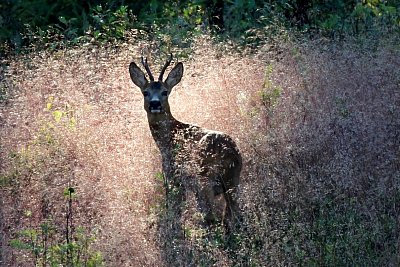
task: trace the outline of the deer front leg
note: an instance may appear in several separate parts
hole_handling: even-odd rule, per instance
[[[183,190],[181,180],[181,178],[179,174],[179,169],[176,165],[173,157],[169,150],[168,150],[163,153],[163,168],[164,184],[166,195],[167,202],[170,201],[174,201],[183,200]]]
[[[162,163],[163,177],[163,181],[166,195],[167,201],[168,199],[169,192],[170,186],[170,182],[172,178],[173,173],[171,165],[171,159],[170,155],[167,154],[169,153],[164,153],[162,156]]]
[[[223,193],[226,203],[225,213],[224,218],[224,223],[226,227],[232,229],[233,225],[240,221],[240,209],[237,200],[238,196],[237,195],[238,188],[241,169],[241,160],[240,156],[233,159],[226,167],[224,174],[221,178],[222,178]]]

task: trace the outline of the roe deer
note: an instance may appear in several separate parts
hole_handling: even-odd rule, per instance
[[[214,213],[214,209],[216,197],[222,194],[224,201],[223,213],[222,218],[225,225],[231,224],[231,220],[238,210],[238,205],[236,199],[236,191],[242,166],[242,158],[236,145],[232,139],[224,133],[203,129],[197,126],[181,122],[175,119],[171,113],[168,98],[173,87],[179,83],[183,75],[183,65],[180,61],[170,72],[167,78],[164,82],[163,77],[165,71],[172,61],[172,53],[162,69],[157,82],[155,81],[146,60],[140,59],[149,77],[149,82],[143,72],[133,61],[129,67],[130,76],[134,84],[140,88],[144,98],[144,108],[146,112],[151,133],[162,155],[164,181],[168,196],[168,189],[170,181],[180,184],[186,183],[176,179],[185,179],[179,176],[177,169],[186,164],[195,162],[196,166],[195,180],[188,183],[197,183],[199,189],[195,190],[201,209],[205,214],[205,219],[208,224],[215,222],[216,218]]]

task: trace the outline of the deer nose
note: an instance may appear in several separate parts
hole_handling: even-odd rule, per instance
[[[161,102],[158,100],[151,100],[149,103],[149,108],[151,113],[158,113],[162,112]]]
[[[158,100],[151,100],[149,104],[150,104],[150,107],[157,107],[161,106],[161,102]]]

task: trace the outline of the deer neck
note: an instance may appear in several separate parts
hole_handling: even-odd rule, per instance
[[[172,142],[174,129],[181,123],[175,119],[170,112],[167,112],[162,114],[155,114],[149,113],[147,114],[150,130],[155,141],[160,150],[164,150],[163,151],[171,149],[171,144]]]

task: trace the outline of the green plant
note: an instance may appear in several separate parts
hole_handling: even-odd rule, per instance
[[[32,212],[26,210],[25,215],[30,220],[30,224],[28,228],[22,230],[17,233],[17,238],[10,241],[10,245],[17,250],[27,251],[31,258],[34,266],[74,266],[78,267],[83,266],[87,267],[104,266],[102,256],[100,252],[92,250],[91,245],[95,240],[94,236],[87,234],[84,228],[73,225],[73,201],[76,196],[75,188],[69,187],[63,192],[66,198],[67,206],[64,229],[59,228],[53,224],[51,219],[47,219],[43,220],[38,227],[34,226],[32,220]]]
[[[261,101],[263,105],[267,110],[272,111],[273,109],[276,105],[280,96],[281,96],[282,90],[279,86],[275,86],[271,80],[271,76],[273,69],[272,65],[268,65],[266,69],[264,79],[263,89],[260,92]]]
[[[41,49],[56,49],[65,45],[75,45],[79,43],[92,41],[107,42],[123,39],[127,31],[133,27],[134,17],[130,9],[124,5],[117,5],[113,2],[105,1],[90,1],[86,3],[74,0],[65,0],[55,1],[51,3],[43,0],[27,1],[22,0],[18,1],[8,2],[4,4],[0,4],[0,41],[11,43],[14,47],[18,49],[25,46],[30,46]]]
[[[259,15],[257,6],[256,1],[252,0],[253,1],[246,1],[241,0],[237,1],[225,1],[225,11],[224,18],[225,28],[229,35],[240,38],[246,31],[257,26],[257,19]]]
[[[65,107],[59,108],[55,108],[54,105],[54,97],[50,96],[47,101],[46,106],[46,111],[51,112],[51,114],[55,123],[64,127],[71,129],[75,129],[76,125],[75,111],[74,110],[68,103],[63,106]],[[47,122],[49,128],[50,128],[54,127],[53,122]]]
[[[85,32],[97,40],[103,42],[114,40],[123,39],[126,33],[131,26],[132,28],[131,22],[134,18],[128,9],[128,7],[123,5],[119,6],[116,10],[112,10],[108,8],[105,8],[101,5],[97,5],[90,10],[89,17],[90,25],[88,30],[89,31]]]

